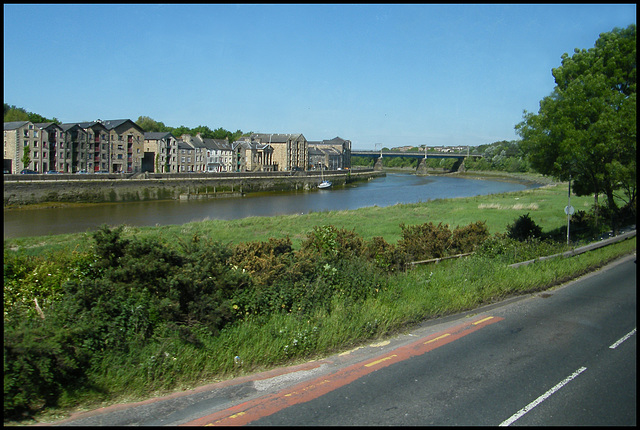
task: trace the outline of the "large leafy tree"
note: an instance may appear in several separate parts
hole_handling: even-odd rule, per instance
[[[601,34],[592,49],[575,49],[572,57],[563,53],[561,66],[552,70],[556,85],[552,93],[541,101],[538,115],[524,111],[523,121],[515,127],[522,139],[521,146],[528,155],[531,166],[541,173],[562,180],[573,179],[575,195],[595,195],[596,205],[598,193],[604,193],[611,211],[617,210],[615,197],[619,197],[635,208],[636,179],[636,27],[634,23],[625,29],[614,28],[612,32]]]

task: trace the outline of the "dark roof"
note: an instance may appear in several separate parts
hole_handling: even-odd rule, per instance
[[[173,137],[172,133],[170,132],[145,132],[144,135],[144,139],[147,140],[160,140],[166,138],[170,136]]]
[[[14,130],[19,128],[29,123],[31,121],[15,121],[11,122],[5,122],[4,125],[4,130]]]
[[[279,134],[259,133],[255,133],[251,135],[251,140],[260,139],[264,143],[284,143],[290,140],[297,140],[305,137],[301,133],[291,134]]]
[[[224,150],[231,151],[232,147],[226,140],[222,139],[216,139],[204,138],[203,140],[204,146],[205,148],[215,150]]]
[[[144,133],[144,130],[133,121],[129,119],[119,119],[115,120],[98,120],[96,121],[104,125],[108,130],[112,130],[119,127],[124,124],[128,122],[135,128]]]
[[[179,149],[183,149],[194,150],[194,147],[188,143],[182,140],[178,140],[177,143],[178,150]]]
[[[77,124],[79,123],[62,123],[64,124],[60,124],[60,126],[65,132],[74,127],[81,127]]]

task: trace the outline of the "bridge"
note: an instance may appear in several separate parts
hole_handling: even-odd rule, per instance
[[[445,153],[439,152],[430,154],[426,151],[401,152],[395,151],[387,151],[353,150],[351,152],[351,156],[374,158],[377,159],[373,170],[383,170],[381,159],[385,157],[400,157],[421,159],[416,170],[418,174],[426,174],[427,170],[425,160],[437,158],[437,159],[446,158],[455,158],[457,160],[453,167],[452,171],[457,171],[464,168],[463,166],[464,159],[472,157],[473,158],[482,158],[482,154],[460,153]]]
[[[410,152],[384,151],[358,150],[351,150],[351,156],[375,158],[394,157],[417,158],[419,159],[424,158],[453,158],[462,159],[470,157],[481,158],[482,154],[446,153],[439,152],[437,153],[430,153],[418,151]]]

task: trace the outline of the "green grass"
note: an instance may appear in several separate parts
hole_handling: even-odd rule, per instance
[[[438,199],[426,202],[396,205],[388,207],[369,207],[352,210],[317,212],[301,215],[286,215],[270,217],[252,217],[235,220],[210,220],[185,224],[153,227],[140,227],[126,226],[125,235],[148,236],[157,236],[169,242],[189,239],[195,235],[212,238],[224,243],[237,243],[251,241],[264,241],[270,238],[281,238],[289,236],[295,248],[314,226],[329,225],[354,231],[366,241],[378,235],[393,244],[401,237],[400,223],[411,225],[429,222],[447,224],[452,228],[480,221],[486,222],[490,234],[505,232],[507,226],[521,215],[529,213],[532,220],[546,232],[567,224],[564,208],[567,204],[567,184],[557,184],[529,190],[485,196],[449,199]],[[68,234],[5,239],[5,249],[20,250],[30,255],[36,255],[50,251],[87,251],[91,243],[91,233]],[[593,196],[580,197],[572,196],[571,203],[577,210],[587,210],[593,203]]]

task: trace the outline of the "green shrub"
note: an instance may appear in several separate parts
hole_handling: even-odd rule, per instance
[[[421,225],[407,226],[401,223],[402,236],[397,245],[404,254],[405,252],[408,261],[416,261],[434,258],[438,258],[447,256],[451,233],[447,225],[440,223],[436,226],[430,222]]]
[[[315,226],[302,243],[301,248],[302,251],[309,251],[316,254],[319,258],[325,261],[333,262],[359,256],[362,254],[364,247],[364,241],[355,232],[337,228],[331,225],[326,226]]]
[[[542,231],[540,227],[530,218],[528,213],[517,218],[514,223],[507,226],[507,235],[511,238],[515,239],[519,241],[524,241],[531,238],[542,238]]]
[[[457,227],[453,232],[451,238],[451,242],[449,246],[449,250],[451,254],[459,254],[472,252],[484,242],[489,236],[488,228],[484,222],[476,222],[464,227]]]
[[[58,326],[48,317],[45,321],[26,317],[19,325],[4,326],[4,409],[5,419],[16,419],[30,416],[46,407],[56,406],[62,393],[80,386],[86,382],[85,372],[89,361],[89,352],[77,345],[75,329]]]
[[[402,252],[398,247],[385,241],[382,237],[373,237],[371,241],[367,242],[364,249],[364,255],[370,260],[374,262],[378,267],[383,269],[388,272],[394,272],[403,270],[406,260],[406,253]]]

